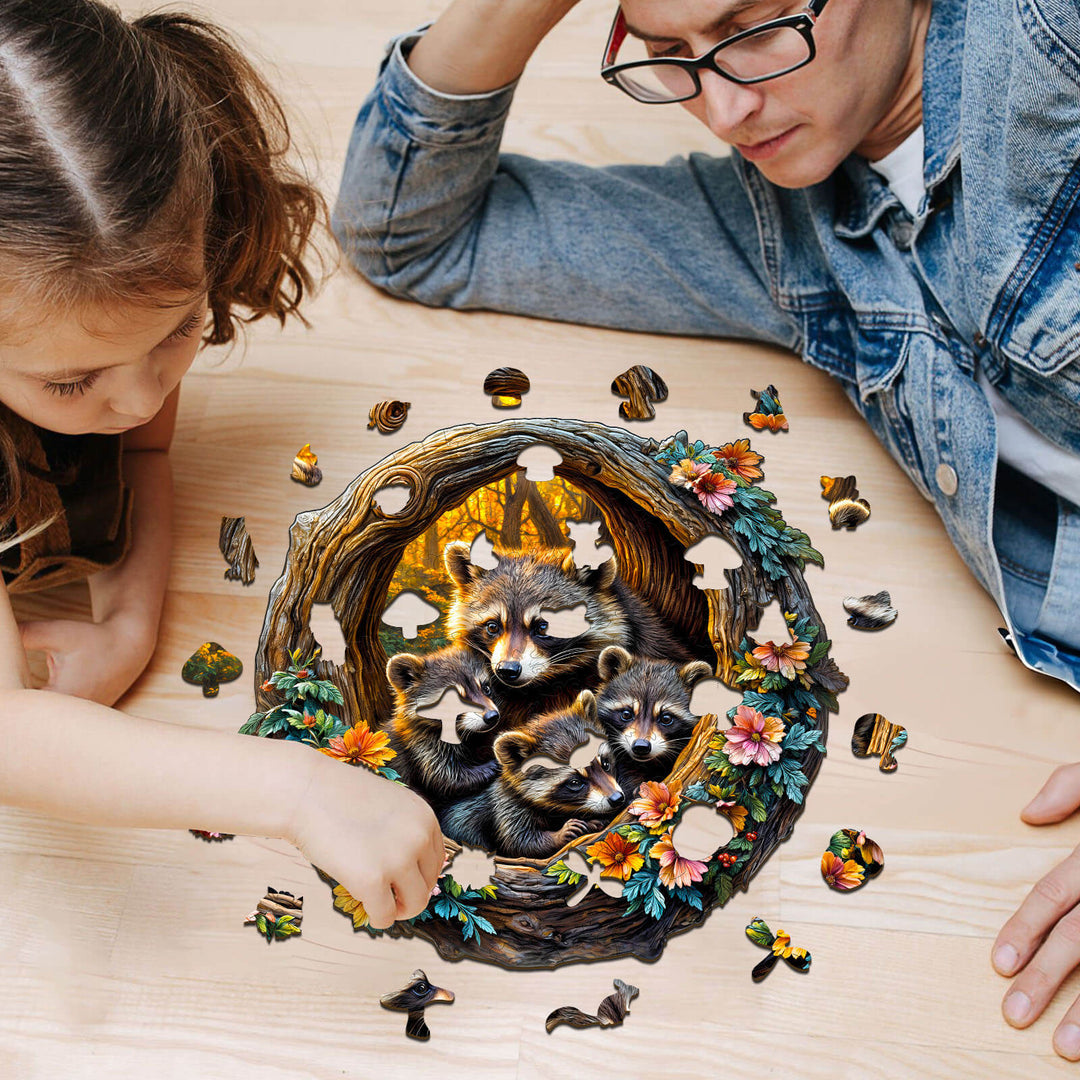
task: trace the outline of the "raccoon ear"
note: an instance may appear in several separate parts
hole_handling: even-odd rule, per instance
[[[598,672],[602,681],[607,682],[626,671],[633,664],[633,657],[627,650],[619,646],[608,646],[601,653],[598,660]]]
[[[586,569],[578,571],[580,581],[584,584],[596,589],[610,589],[618,574],[618,566],[617,557],[613,555],[596,569]]]
[[[679,678],[687,689],[691,688],[703,679],[714,677],[714,672],[711,666],[703,661],[692,661],[679,669]]]
[[[394,656],[388,661],[386,669],[387,678],[392,686],[399,691],[407,691],[417,681],[424,671],[425,664],[423,659],[415,654],[401,653]]]
[[[501,766],[511,768],[521,765],[534,749],[531,740],[521,732],[505,732],[496,739],[493,746],[495,757]]]
[[[448,544],[444,550],[444,563],[451,580],[462,590],[466,590],[484,575],[484,569],[473,564],[471,560],[471,549],[468,543],[460,541]]]
[[[595,722],[597,718],[597,705],[595,696],[593,692],[587,689],[581,691],[574,703],[573,709],[584,716],[586,723]]]
[[[576,569],[572,551],[568,549],[560,565],[561,572],[569,576],[574,573]]]

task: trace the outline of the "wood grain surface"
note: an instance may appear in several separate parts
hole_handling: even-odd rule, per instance
[[[355,935],[306,860],[287,843],[250,837],[209,845],[185,833],[90,828],[0,809],[0,869],[6,912],[0,924],[0,1079],[284,1080],[393,1077],[513,1080],[620,1075],[972,1078],[1037,1078],[1075,1070],[1051,1052],[1051,1031],[1080,986],[1074,975],[1030,1031],[1011,1031],[998,1014],[1006,984],[989,967],[990,942],[1035,879],[1071,851],[1080,836],[1080,819],[1040,830],[1022,825],[1017,814],[1055,764],[1080,758],[1080,698],[1060,684],[1026,671],[999,641],[1000,616],[949,544],[942,524],[829,379],[784,352],[745,344],[624,334],[490,314],[435,311],[392,300],[341,270],[308,309],[313,328],[255,326],[243,348],[205,353],[185,381],[173,457],[177,494],[176,548],[159,647],[150,667],[121,704],[130,713],[226,731],[238,728],[253,707],[253,683],[246,675],[209,701],[178,675],[185,657],[211,639],[250,662],[295,514],[331,502],[354,477],[387,453],[444,426],[498,417],[481,386],[489,370],[511,363],[533,382],[518,416],[583,418],[621,425],[611,379],[637,363],[655,368],[671,389],[653,421],[632,428],[658,438],[682,428],[714,444],[751,434],[741,421],[752,388],[775,382],[792,426],[789,435],[753,435],[781,510],[816,542],[827,563],[805,574],[851,684],[832,723],[828,755],[796,829],[751,886],[649,965],[630,960],[530,973],[440,960],[428,943]],[[436,2],[217,0],[206,12],[238,33],[286,96],[310,169],[333,192],[353,118],[389,36],[435,16]],[[681,110],[639,107],[597,78],[611,7],[586,0],[542,47],[521,84],[506,136],[507,149],[592,163],[661,162],[674,154],[722,148]],[[817,866],[832,831],[861,826],[885,849],[885,872],[855,895],[825,888]],[[458,998],[427,1010],[430,1043],[405,1040],[403,1016],[380,1009],[378,996],[403,984],[417,966]],[[544,1032],[544,1016],[565,1003],[593,1010],[619,977],[641,988],[621,1029]],[[303,937],[269,945],[241,922],[269,885],[305,895]],[[882,775],[876,759],[854,759],[847,744],[855,719],[878,711],[910,733],[895,775]],[[814,953],[807,976],[781,966],[755,987],[749,972],[762,955],[742,930],[757,915]],[[854,533],[831,531],[818,477],[854,473],[874,516]],[[221,515],[244,516],[261,565],[251,588],[226,580],[217,541]],[[858,633],[844,625],[842,597],[890,588],[900,619],[882,634]],[[20,616],[88,612],[84,587],[19,601]],[[388,437],[365,428],[371,404],[391,397],[413,402],[405,427]],[[292,457],[310,441],[325,477],[314,491],[289,481]]]

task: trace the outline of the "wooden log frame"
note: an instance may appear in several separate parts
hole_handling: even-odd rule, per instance
[[[387,658],[378,638],[381,613],[405,547],[472,492],[515,471],[521,451],[542,442],[563,457],[555,473],[590,496],[603,514],[623,579],[653,605],[698,654],[715,655],[717,678],[733,686],[732,656],[746,632],[758,624],[763,608],[776,598],[783,610],[809,616],[825,632],[798,565],[784,559],[787,576],[771,581],[741,535],[668,480],[669,468],[648,456],[657,449],[656,441],[598,423],[572,420],[518,418],[442,430],[383,458],[325,507],[298,515],[290,531],[290,545],[283,573],[272,588],[254,666],[257,708],[264,710],[274,703],[260,687],[270,674],[287,666],[292,648],[310,655],[316,644],[308,623],[313,603],[331,603],[347,644],[344,665],[316,660],[316,677],[333,680],[346,699],[342,718],[377,729],[392,712],[392,698],[385,674]],[[457,924],[437,919],[395,924],[389,935],[427,937],[445,959],[476,958],[516,967],[554,967],[568,962],[634,956],[647,961],[659,957],[667,937],[699,924],[709,912],[673,902],[658,921],[640,911],[624,917],[625,903],[595,888],[572,909],[564,902],[576,889],[543,873],[571,848],[592,844],[597,837],[587,835],[548,859],[495,859],[497,898],[478,908],[497,930],[464,942]],[[725,571],[731,587],[724,590],[701,590],[692,581],[699,569],[683,557],[686,550],[711,533],[724,537],[743,555],[743,567]],[[745,888],[776,846],[789,836],[802,806],[780,797],[766,821],[758,825],[753,854],[735,879],[735,889]],[[706,774],[704,761],[718,718],[705,715],[676,764],[667,784],[676,793]],[[382,487],[404,484],[410,488],[409,500],[397,514],[384,514],[375,495]],[[821,752],[809,749],[802,768],[812,783],[820,764]],[[818,722],[823,738],[827,730],[827,711],[819,711]],[[608,828],[633,819],[624,812]]]

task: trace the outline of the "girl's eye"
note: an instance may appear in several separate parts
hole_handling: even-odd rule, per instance
[[[186,321],[164,340],[163,344],[172,343],[189,337],[204,326],[205,318],[205,310],[201,309],[192,314]]]
[[[60,397],[65,397],[77,394],[81,396],[90,389],[98,378],[98,373],[92,372],[75,381],[69,382],[45,382],[44,386],[45,390]]]

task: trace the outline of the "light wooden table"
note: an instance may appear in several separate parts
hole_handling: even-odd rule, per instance
[[[182,661],[202,640],[215,639],[250,661],[295,513],[326,502],[385,453],[445,425],[494,418],[480,385],[488,370],[511,361],[534,380],[521,415],[574,417],[620,423],[608,383],[634,362],[655,365],[672,389],[655,422],[634,429],[661,436],[682,428],[715,443],[744,436],[749,387],[776,382],[793,428],[787,436],[756,436],[779,507],[824,551],[826,567],[806,575],[851,685],[833,722],[829,753],[792,839],[775,854],[751,888],[648,966],[630,960],[536,974],[441,961],[429,945],[355,935],[304,858],[287,844],[248,836],[210,846],[184,833],[96,829],[0,810],[0,871],[7,915],[0,923],[0,1080],[171,1078],[227,1080],[394,1076],[516,1078],[658,1074],[811,1077],[1039,1077],[1071,1071],[1050,1049],[1053,1026],[1080,985],[1074,977],[1030,1032],[1009,1030],[997,1011],[1006,984],[989,968],[989,943],[1032,882],[1074,847],[1080,820],[1037,831],[1016,816],[1055,764],[1080,757],[1080,699],[1062,686],[1025,671],[998,639],[999,614],[951,548],[941,524],[831,382],[790,355],[752,345],[631,335],[493,315],[432,311],[386,298],[343,271],[308,309],[314,329],[256,327],[245,350],[204,356],[185,383],[174,451],[179,527],[160,645],[151,666],[122,704],[133,714],[234,731],[253,707],[247,676],[207,701],[178,677]],[[438,13],[431,1],[308,0],[301,11],[281,0],[217,0],[212,15],[237,31],[275,75],[325,190],[333,191],[352,119],[388,37]],[[509,149],[596,163],[661,160],[693,149],[718,150],[706,131],[679,111],[639,108],[596,77],[611,9],[588,1],[545,43],[521,86],[505,142]],[[862,825],[887,853],[884,876],[854,895],[833,894],[821,883],[817,862],[832,830]],[[430,1044],[406,1041],[401,1016],[380,1009],[377,998],[419,966],[459,996],[454,1006],[429,1009]],[[642,989],[622,1030],[544,1033],[543,1019],[554,1006],[595,1006],[617,975]],[[268,883],[306,895],[303,937],[269,946],[241,922]],[[756,914],[813,950],[814,968],[803,978],[782,967],[757,987],[748,974],[761,955],[742,932]],[[892,777],[849,752],[853,720],[872,710],[909,727],[910,740]],[[225,582],[216,538],[221,514],[245,515],[262,565],[253,588]],[[855,471],[874,517],[854,534],[831,532],[817,477]],[[901,614],[894,628],[872,636],[845,627],[841,598],[889,587]],[[396,395],[414,402],[406,427],[389,439],[365,428],[370,404]],[[291,456],[311,440],[326,478],[315,492],[289,482]],[[23,615],[85,610],[85,593],[77,587],[19,604]]]

